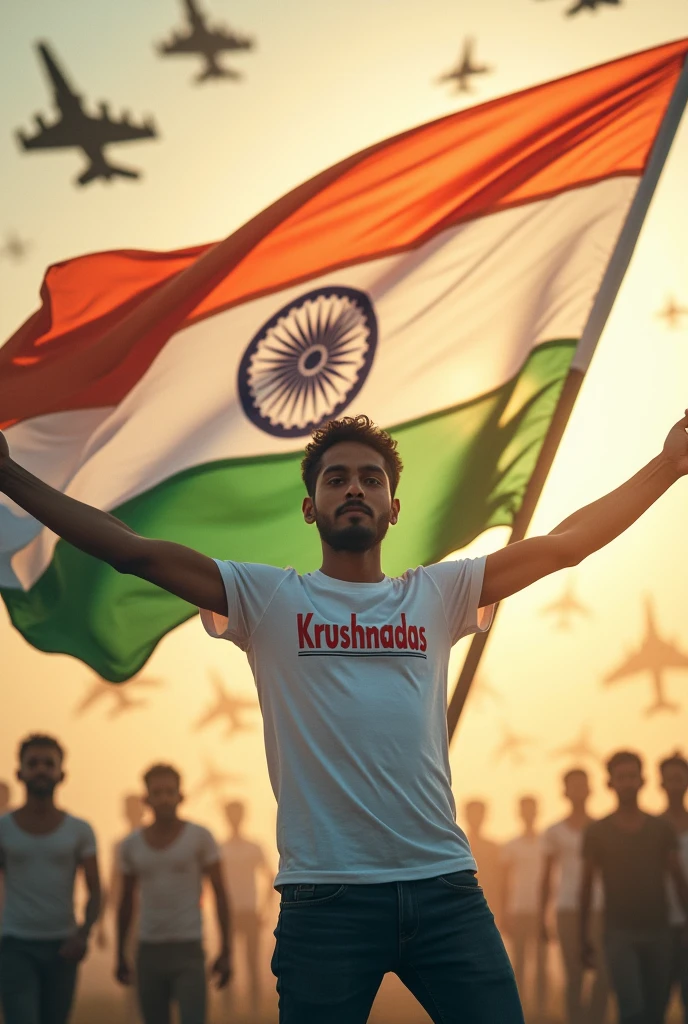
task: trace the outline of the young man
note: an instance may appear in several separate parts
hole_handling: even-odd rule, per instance
[[[667,797],[667,808],[662,816],[673,828],[677,836],[679,858],[684,874],[688,878],[688,809],[685,804],[688,787],[688,761],[677,753],[662,761],[659,767],[661,783]],[[672,970],[671,985],[677,984],[680,988],[683,1010],[684,1024],[688,1024],[688,944],[686,932],[686,916],[682,908],[674,885],[670,884],[669,892],[670,912],[670,923],[672,935]]]
[[[63,769],[64,751],[55,738],[36,733],[20,743],[18,778],[27,791],[24,805],[0,818],[0,863],[5,876],[5,898],[0,946],[0,992],[5,1024],[65,1024],[71,1011],[79,961],[87,954],[89,935],[99,913],[100,889],[95,837],[90,824],[58,808],[54,802],[55,789],[66,778]],[[77,925],[74,913],[74,881],[78,870],[83,872],[88,892],[88,901],[82,925]]]
[[[524,796],[519,800],[518,811],[523,827],[522,833],[502,847],[501,856],[504,874],[503,881],[503,915],[504,927],[511,941],[515,975],[523,1002],[532,1004],[537,1021],[544,1017],[547,997],[546,946],[541,942],[538,911],[544,861],[542,839],[535,828],[538,812],[537,800],[531,796]],[[529,973],[533,976],[533,996],[528,1000],[524,999],[527,988],[526,978]]]
[[[123,881],[118,917],[118,956],[115,978],[124,985],[132,984],[133,973],[127,954],[127,943],[132,917],[135,892],[140,887],[140,917],[136,977],[137,993],[144,1024],[168,1024],[172,1002],[178,1004],[180,1024],[205,1024],[207,995],[200,906],[203,876],[207,875],[213,888],[222,943],[220,954],[212,966],[219,988],[226,986],[230,976],[229,911],[221,872],[219,852],[211,833],[204,827],[179,818],[177,812],[183,798],[179,773],[170,765],[158,764],[151,767],[144,776],[147,803],[153,813],[153,822],[147,827],[138,829],[121,842],[120,865]]]
[[[242,940],[248,976],[250,1008],[253,1014],[257,1015],[260,1009],[260,937],[261,927],[270,910],[274,893],[272,884],[274,876],[261,846],[245,837],[242,827],[245,815],[244,803],[234,800],[225,805],[225,814],[230,832],[229,837],[220,847],[221,857],[232,913],[232,934],[235,966],[237,940]],[[233,1010],[233,984],[227,989],[229,1010]],[[263,898],[259,900],[259,884],[263,891]]]
[[[608,762],[609,786],[617,797],[617,808],[610,816],[592,823],[586,830],[583,845],[584,866],[581,893],[581,947],[584,966],[594,966],[594,952],[590,931],[590,913],[593,885],[597,874],[601,875],[604,893],[604,947],[609,977],[617,999],[620,1024],[662,1024],[669,996],[671,965],[671,938],[666,890],[669,878],[673,879],[683,910],[688,910],[688,885],[679,864],[675,832],[666,821],[643,812],[638,805],[638,794],[644,783],[640,757],[633,752],[619,751]]]
[[[384,973],[396,972],[436,1021],[515,1024],[523,1019],[508,958],[474,874],[475,864],[465,837],[456,824],[450,774],[445,712],[449,649],[460,637],[489,627],[491,605],[556,570],[577,563],[618,536],[688,470],[688,413],[668,433],[662,452],[625,484],[564,521],[547,536],[531,538],[484,557],[420,567],[392,580],[381,571],[381,546],[387,530],[399,520],[400,504],[395,494],[402,466],[394,440],[362,416],[332,421],[314,432],[303,462],[303,519],[319,530],[323,556],[320,570],[306,575],[265,565],[217,561],[181,545],[142,537],[113,517],[53,490],[14,462],[0,438],[0,490],[62,538],[123,572],[137,575],[200,607],[209,633],[232,641],[247,653],[260,695],[271,781],[278,800],[279,886],[282,898],[273,968],[277,976],[282,1024],[365,1022]]]
[[[464,816],[467,826],[467,836],[472,854],[476,862],[478,872],[477,877],[499,928],[501,926],[503,870],[501,856],[501,848],[498,843],[485,837],[482,830],[487,816],[487,804],[482,800],[470,800],[464,806]]]
[[[542,884],[540,928],[544,943],[549,941],[548,915],[553,888],[553,875],[557,875],[556,928],[564,969],[567,1024],[604,1024],[608,999],[608,987],[602,949],[602,890],[598,879],[593,891],[590,933],[595,948],[596,970],[588,997],[584,998],[583,988],[584,976],[580,945],[580,922],[579,913],[582,872],[582,848],[584,832],[592,821],[585,807],[590,794],[587,772],[580,768],[574,768],[563,775],[564,796],[570,805],[570,815],[546,829],[543,838],[544,863]]]

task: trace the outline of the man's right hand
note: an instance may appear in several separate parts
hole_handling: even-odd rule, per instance
[[[118,962],[115,974],[116,979],[121,985],[130,986],[133,982],[133,972],[126,958],[121,957]]]

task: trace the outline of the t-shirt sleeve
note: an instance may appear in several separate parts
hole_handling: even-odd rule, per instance
[[[79,823],[79,829],[77,843],[77,858],[81,861],[89,857],[95,856],[97,852],[97,842],[95,834],[90,824],[84,820]]]
[[[200,609],[201,620],[210,637],[230,640],[244,651],[249,647],[251,637],[282,582],[290,571],[263,564],[215,560],[224,584],[227,601],[228,613],[226,617],[208,610]]]
[[[199,849],[200,861],[203,868],[207,868],[216,863],[220,860],[220,850],[211,832],[204,827],[200,827],[199,832]]]
[[[452,560],[445,562],[437,563],[427,567],[426,571],[439,590],[452,645],[471,633],[487,631],[491,625],[495,606],[480,608],[479,604],[485,569],[486,556],[471,559]]]
[[[118,868],[122,875],[130,876],[136,874],[132,853],[131,838],[125,838],[117,844],[116,848],[117,864]]]

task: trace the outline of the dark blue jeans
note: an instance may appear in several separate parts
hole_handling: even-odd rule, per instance
[[[437,1024],[522,1024],[524,1020],[512,968],[493,918],[474,873],[465,871],[429,879],[368,885],[327,884],[307,885],[286,884],[280,887],[281,901],[272,969],[277,979],[280,1024],[365,1024],[385,972],[395,973]]]
[[[0,994],[5,1024],[66,1024],[71,1010],[78,968],[77,963],[66,960],[58,954],[63,940],[27,940],[6,936],[0,943]]]

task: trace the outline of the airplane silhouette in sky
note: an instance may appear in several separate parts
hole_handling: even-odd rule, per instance
[[[14,262],[21,262],[32,247],[32,243],[23,239],[15,232],[8,232],[5,237],[5,244],[0,249],[0,255],[8,258]]]
[[[533,738],[518,735],[512,731],[505,725],[503,728],[503,734],[501,743],[495,749],[493,756],[496,761],[501,761],[507,754],[513,763],[523,763],[525,759],[523,752],[524,748],[533,744]]]
[[[100,103],[98,116],[89,115],[84,109],[81,96],[72,90],[51,51],[46,43],[38,43],[38,49],[52,83],[54,92],[54,102],[59,112],[58,119],[48,125],[40,114],[34,115],[38,127],[35,134],[29,135],[19,130],[16,135],[23,149],[28,150],[59,148],[80,148],[90,161],[85,171],[76,179],[76,183],[83,186],[99,178],[109,181],[114,177],[138,178],[140,172],[109,163],[102,152],[106,146],[115,143],[156,138],[157,134],[152,119],[147,119],[140,125],[133,123],[126,111],[119,120],[111,119],[106,102]]]
[[[162,684],[162,680],[158,678],[139,675],[122,684],[114,684],[99,678],[90,685],[83,699],[74,711],[75,716],[80,716],[96,704],[107,700],[111,700],[111,707],[107,718],[112,719],[118,717],[123,713],[134,709],[147,706],[148,702],[140,697],[136,698],[135,693],[144,689],[159,688]]]
[[[667,700],[664,691],[664,672],[669,669],[688,669],[688,654],[683,653],[673,642],[662,639],[658,634],[651,599],[646,598],[646,618],[645,635],[639,647],[630,653],[621,664],[604,678],[604,684],[609,685],[640,673],[649,673],[652,679],[655,697],[655,702],[644,710],[647,717],[660,710],[678,711],[680,706]]]
[[[585,9],[595,12],[600,5],[605,4],[616,6],[621,6],[622,0],[576,0],[572,6],[564,13],[568,16],[574,16]]]
[[[588,759],[600,762],[600,756],[590,742],[590,729],[587,724],[582,726],[577,738],[572,742],[554,750],[550,753],[550,757],[555,758],[564,757],[582,760]]]
[[[205,774],[191,791],[189,795],[192,797],[201,795],[206,792],[210,792],[219,798],[224,797],[227,784],[237,782],[242,780],[243,776],[223,771],[216,766],[215,762],[211,759],[206,759],[205,763],[206,769]]]
[[[556,616],[555,628],[562,631],[570,630],[574,616],[578,615],[586,617],[590,617],[592,613],[588,608],[578,601],[574,594],[573,580],[568,579],[565,584],[564,592],[558,599],[543,607],[540,611],[541,616],[552,615]]]
[[[257,699],[248,699],[232,695],[225,690],[222,678],[216,673],[210,673],[216,695],[215,702],[208,708],[206,712],[195,724],[195,729],[198,730],[217,720],[226,719],[227,727],[226,735],[230,738],[235,732],[251,730],[254,726],[245,722],[242,715],[248,710],[258,710]]]
[[[470,78],[477,74],[490,73],[492,69],[486,65],[474,63],[473,56],[475,41],[469,37],[465,38],[461,55],[454,69],[446,73],[439,78],[438,83],[455,82],[457,91],[470,93]]]
[[[238,79],[242,77],[240,73],[219,63],[217,59],[220,53],[248,50],[254,48],[254,41],[249,37],[238,35],[231,30],[220,26],[211,28],[208,23],[206,16],[202,14],[195,0],[183,0],[188,24],[187,30],[183,32],[173,32],[171,39],[157,46],[158,53],[163,56],[196,54],[205,57],[206,65],[195,80],[198,84],[210,79],[225,78]]]
[[[676,303],[675,299],[671,296],[667,300],[662,310],[658,311],[657,316],[665,320],[669,328],[673,329],[682,326],[682,318],[688,315],[688,307],[682,306]]]

